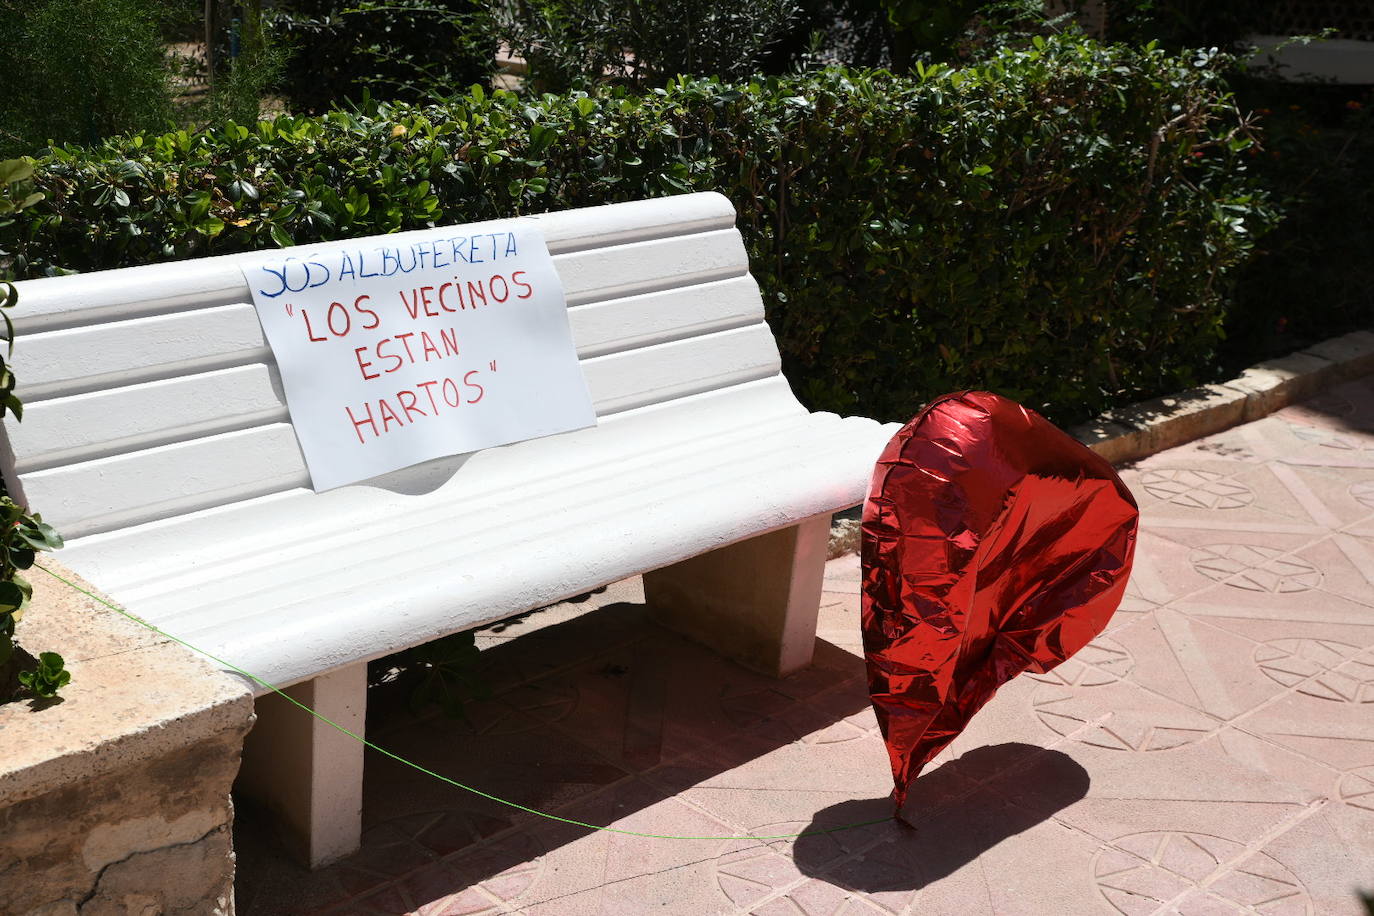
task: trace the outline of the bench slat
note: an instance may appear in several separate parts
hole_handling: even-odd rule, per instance
[[[14,317],[17,332],[23,336],[53,329],[232,304],[248,298],[238,263],[249,255],[236,254],[23,282],[20,286],[23,306]],[[539,222],[551,253],[556,255],[613,245],[730,229],[736,220],[733,207],[723,195],[711,192],[525,217]],[[429,230],[386,235],[388,244],[404,244]]]
[[[114,389],[87,393],[27,405],[24,421],[10,430],[10,440],[16,452],[16,469],[22,476],[34,472],[217,434],[288,422],[288,415],[275,368],[259,363]]]
[[[261,364],[250,365],[29,404],[25,420],[9,431],[18,471],[22,475],[230,432],[290,422],[276,368]],[[582,361],[596,410],[599,416],[771,375],[781,371],[777,353],[766,325],[759,323],[698,338],[613,353]],[[169,480],[163,476],[158,485],[165,488]]]
[[[663,511],[663,505],[699,494],[703,480],[720,480],[725,469],[734,479],[760,479],[800,463],[824,458],[826,449],[853,447],[840,435],[845,419],[829,414],[815,414],[774,426],[763,436],[744,436],[730,442],[686,443],[650,465],[621,469],[614,475],[622,486],[557,486],[528,494],[521,502],[540,530],[536,539],[522,526],[489,524],[491,505],[480,506],[486,513],[450,503],[448,516],[417,523],[407,512],[375,525],[364,538],[356,531],[318,543],[299,544],[256,557],[256,574],[228,573],[220,560],[202,572],[192,587],[150,589],[130,596],[138,606],[198,630],[233,606],[271,605],[278,608],[315,601],[347,569],[350,588],[363,595],[370,592],[365,583],[379,583],[459,561],[455,554],[412,550],[414,543],[437,543],[455,527],[473,532],[463,554],[518,552],[524,544],[535,550],[534,541],[559,543],[558,532],[567,531],[569,536],[622,506],[640,518],[640,527],[672,523],[674,517]],[[407,533],[405,540],[388,536],[402,526]],[[275,568],[292,570],[290,576],[268,572]],[[198,601],[186,602],[187,592],[199,595]],[[666,531],[658,538],[675,536]]]
[[[89,391],[101,391],[127,385],[272,359],[251,304],[241,303],[206,309],[27,335],[21,338],[14,363],[26,404],[34,405],[45,399]]]
[[[484,530],[508,508],[508,488],[493,488],[484,481],[455,480],[445,493],[430,494],[425,502],[412,506],[384,492],[374,495],[375,508],[369,518],[355,518],[350,526],[316,529],[308,537],[296,530],[269,532],[252,528],[243,517],[217,518],[222,531],[212,562],[181,564],[175,571],[164,568],[139,581],[119,581],[122,596],[140,605],[158,596],[206,589],[212,594],[253,577],[267,565],[316,566],[349,557],[360,562],[390,549],[373,542],[440,543],[456,526],[472,530],[476,544],[486,545],[492,536]],[[527,472],[542,475],[520,483],[528,511],[537,518],[556,518],[572,510],[589,512],[609,495],[670,472],[688,477],[736,460],[737,454],[783,454],[801,436],[811,436],[827,424],[839,423],[839,417],[796,414],[757,422],[726,434],[689,439],[663,440],[661,428],[649,440],[659,447],[613,462],[590,460],[584,455],[556,471],[535,460]]]
[[[764,309],[757,284],[749,275],[623,298],[609,299],[572,308],[569,313],[574,342],[582,359],[638,347],[668,342],[762,322],[764,318]]]
[[[614,415],[595,428],[573,432],[551,440],[532,440],[469,455],[445,458],[390,474],[373,482],[317,495],[302,487],[241,502],[147,522],[139,526],[68,540],[63,556],[97,572],[102,585],[122,590],[149,587],[156,582],[179,588],[175,580],[184,575],[194,581],[208,565],[299,550],[304,545],[328,542],[340,532],[355,532],[404,513],[409,524],[451,519],[465,507],[502,498],[516,487],[577,485],[605,476],[613,482],[617,468],[650,466],[667,453],[698,443],[707,444],[794,421],[808,415],[792,398],[785,379],[771,378]],[[281,518],[292,518],[289,528],[278,523]],[[556,440],[557,449],[543,447]]]
[[[308,479],[291,425],[279,423],[32,473],[23,478],[25,499],[42,512],[44,519],[71,537],[132,525],[147,520],[308,485]]]
[[[734,228],[689,236],[678,236],[605,248],[599,248],[558,256],[553,259],[563,285],[567,304],[572,307],[592,302],[748,275],[747,253],[739,234]]]
[[[114,388],[227,367],[273,361],[252,304],[244,302],[207,309],[34,334],[24,338],[13,367],[21,379],[26,403],[32,405],[49,398]],[[764,316],[756,283],[748,275],[697,283],[684,276],[681,286],[657,292],[593,302],[570,309],[570,321],[579,356],[594,356],[630,347],[656,343],[741,325]],[[722,246],[721,255],[729,257],[729,246]]]
[[[517,528],[487,530],[474,520],[460,550],[445,554],[389,551],[378,541],[351,566],[336,565],[344,556],[327,556],[320,563],[261,568],[257,577],[143,599],[137,606],[166,629],[214,649],[278,683],[289,683],[368,656],[373,657],[565,598],[586,588],[671,563],[702,551],[862,500],[865,475],[894,429],[858,418],[820,425],[780,447],[753,453],[758,460],[730,464],[727,477],[707,463],[663,492],[652,489],[664,481],[656,473],[627,480],[627,488],[609,494],[589,510],[550,511],[541,521],[540,537],[530,540]],[[358,647],[356,633],[367,633],[367,648]],[[340,594],[331,594],[330,582],[340,582]]]
[[[103,457],[32,471],[24,475],[24,494],[30,504],[41,507],[46,519],[73,538],[301,485],[309,480],[290,424],[280,422],[147,447],[150,443],[179,438],[184,429],[203,430],[225,421],[216,389],[251,394],[236,403],[253,424],[263,416],[285,416],[266,366],[257,365],[40,403],[32,408],[28,418],[10,433],[17,456],[32,467],[42,467],[49,455],[75,452],[61,443],[86,441],[85,450]],[[760,324],[585,360],[583,365],[597,413],[603,415],[774,375],[780,371],[776,348],[767,325]],[[124,445],[146,443],[142,450],[111,453],[110,442]],[[246,456],[236,461],[225,456],[235,450]]]
[[[581,361],[598,416],[609,414],[775,375],[781,372],[780,358],[771,332],[765,323],[679,341],[615,353]]]

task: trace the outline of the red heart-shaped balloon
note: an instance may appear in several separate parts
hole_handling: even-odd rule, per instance
[[[891,757],[897,806],[925,764],[947,746],[1002,684],[1024,670],[1045,673],[1098,636],[1121,601],[1131,569],[1139,513],[1133,497],[1110,464],[1033,411],[989,392],[966,392],[937,399],[892,438],[876,466],[862,521],[863,632],[871,698]]]

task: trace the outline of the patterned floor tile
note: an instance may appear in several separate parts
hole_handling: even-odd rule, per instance
[[[1249,523],[1270,524],[1325,522],[1325,516],[1313,519],[1313,505],[1321,513],[1321,507],[1292,468],[1279,463],[1238,461],[1233,459],[1195,457],[1185,461],[1174,460],[1165,453],[1122,473],[1123,478],[1136,496],[1146,523],[1190,522],[1208,524],[1219,521],[1232,525]]]
[[[1282,693],[1291,684],[1290,675],[1279,672],[1287,644],[1278,639],[1272,647],[1203,618],[1167,606],[1156,611],[1150,618],[1112,633],[1112,647],[1118,654],[1109,663],[1125,678],[1147,690],[1204,713],[1223,723]],[[1285,632],[1300,633],[1304,629],[1296,626]],[[1308,651],[1295,646],[1291,652]]]
[[[1336,802],[1327,804],[1301,822],[1263,846],[1262,853],[1267,860],[1279,863],[1286,869],[1311,903],[1308,912],[1320,916],[1364,916],[1365,912],[1356,898],[1356,890],[1374,891],[1374,813],[1363,811]]]
[[[757,676],[647,622],[637,580],[490,628],[478,637],[493,698],[468,705],[466,722],[409,714],[402,696],[380,693],[367,727],[389,747],[447,776],[573,821],[697,839],[655,839],[542,819],[467,793],[382,757],[368,760],[364,851],[313,875],[289,862],[258,815],[243,807],[237,832],[242,916],[306,913],[443,916],[484,913],[853,916],[892,914],[1358,914],[1355,889],[1374,890],[1374,389],[1367,379],[1271,417],[1153,456],[1124,472],[1144,511],[1134,574],[1108,631],[1058,669],[1007,683],[914,785],[904,827],[889,819],[890,764],[867,699],[859,628],[861,567],[854,555],[827,564],[815,666],[783,681]]]

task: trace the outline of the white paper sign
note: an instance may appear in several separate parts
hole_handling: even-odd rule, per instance
[[[397,239],[329,243],[264,253],[242,266],[257,312],[279,368],[293,424],[317,492],[338,487],[427,460],[595,425],[595,414],[571,338],[564,295],[541,233],[527,221],[507,221],[438,229]]]

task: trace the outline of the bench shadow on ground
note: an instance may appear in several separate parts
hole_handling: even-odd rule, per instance
[[[370,691],[367,734],[386,749],[458,782],[533,809],[601,825],[631,816],[648,821],[633,828],[674,831],[674,823],[653,823],[653,807],[691,787],[821,732],[872,742],[878,740],[860,726],[868,706],[862,659],[821,639],[811,668],[780,681],[754,674],[647,621],[643,604],[616,602],[547,626],[516,619],[499,631],[516,639],[485,649],[482,662],[494,696],[468,705],[468,721],[410,713],[405,697],[385,689]],[[312,873],[293,863],[275,836],[269,819],[250,802],[236,798],[237,897],[240,915],[403,912],[477,884],[516,887],[533,861],[589,834],[586,828],[551,822],[463,790],[370,751],[365,770],[363,849],[344,861]],[[1041,820],[1086,792],[1087,774],[1065,755],[1023,745],[1003,745],[970,752],[920,779],[912,804],[938,814],[894,838],[913,865],[890,874],[845,868],[824,838],[796,840],[793,854],[800,871],[855,890],[880,889],[888,884],[915,887],[949,873],[993,845]],[[1051,755],[1055,777],[1035,806],[1012,808],[967,792],[970,785],[1019,766],[1032,755]],[[813,829],[887,816],[891,802],[881,798],[843,802],[814,813]]]

